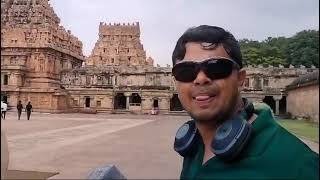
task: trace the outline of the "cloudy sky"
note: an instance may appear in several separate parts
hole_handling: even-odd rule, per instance
[[[231,32],[238,39],[246,38],[257,40],[262,40],[268,37],[273,37],[284,36],[289,37],[302,30],[309,29],[319,29],[319,0],[50,0],[49,2],[53,7],[56,13],[61,18],[61,25],[68,29],[83,42],[83,50],[86,57],[90,54],[98,37],[98,27],[100,22],[108,22],[127,23],[140,22],[141,34],[141,39],[148,56],[153,57],[156,63],[164,66],[171,63],[171,54],[178,38],[187,28],[204,24],[220,26]]]

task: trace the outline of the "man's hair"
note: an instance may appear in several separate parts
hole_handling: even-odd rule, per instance
[[[178,61],[183,59],[185,55],[186,51],[186,46],[185,48],[186,43],[191,42],[209,43],[212,44],[219,45],[221,44],[227,53],[230,57],[232,59],[238,63],[241,69],[242,67],[242,55],[240,50],[240,46],[238,42],[232,34],[222,28],[216,26],[200,25],[201,26],[190,28],[178,39],[178,40],[172,55],[172,61],[174,66]]]

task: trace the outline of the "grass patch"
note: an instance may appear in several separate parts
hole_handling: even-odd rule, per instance
[[[287,120],[279,120],[277,121],[279,124],[290,132],[300,137],[302,137],[315,142],[319,143],[319,124],[315,123],[308,122],[303,120],[294,120],[288,119],[290,120],[285,119]]]

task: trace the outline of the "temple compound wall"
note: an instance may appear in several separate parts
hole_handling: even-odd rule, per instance
[[[287,92],[288,110],[287,110],[291,117],[296,118],[301,118],[310,120],[319,123],[319,71],[314,71],[314,72],[304,75],[300,76],[287,86]]]
[[[310,86],[306,86],[292,90],[289,91],[288,96],[288,104],[290,104],[288,107],[288,112],[290,112],[291,116],[300,118],[299,117],[312,120],[312,121],[320,123],[319,122],[319,84],[317,84]]]
[[[270,66],[268,67],[261,67],[263,66],[254,67],[250,66],[245,68],[247,72],[247,78],[244,85],[243,93],[242,93],[244,97],[247,97],[253,101],[258,102],[264,102],[268,104],[273,110],[276,115],[282,114],[286,114],[288,105],[287,98],[287,92],[286,87],[291,83],[297,78],[302,75],[308,74],[319,70],[313,66],[311,68],[307,68],[303,66],[297,67],[290,66],[289,68],[284,68],[283,66],[275,67]]]
[[[170,97],[171,99],[174,91],[173,80],[171,74],[171,68],[157,67],[144,67],[134,66],[130,67],[126,66],[120,66],[116,67],[101,67],[97,68],[87,67],[64,72],[62,74],[62,85],[70,94],[70,102],[72,102],[72,108],[78,109],[85,108],[92,108],[102,112],[122,112],[145,113],[149,113],[152,108],[159,108],[160,112],[170,112]]]
[[[103,112],[120,113],[118,112],[149,113],[154,108],[159,108],[160,112],[164,113],[184,111],[179,101],[171,71],[171,67],[152,67],[146,68],[135,66],[120,66],[118,67],[98,67],[100,68],[85,67],[68,71],[62,72],[62,86],[66,88],[71,95],[72,108],[78,109],[87,108],[91,108]],[[287,93],[285,87],[300,75],[319,70],[316,68],[307,68],[259,67],[246,67],[247,79],[242,94],[244,96],[255,102],[265,102],[273,109],[274,113],[278,115],[287,113]]]

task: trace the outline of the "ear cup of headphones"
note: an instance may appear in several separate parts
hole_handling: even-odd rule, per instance
[[[196,145],[195,145],[199,135],[194,120],[192,120],[183,124],[178,130],[175,137],[174,146],[174,150],[184,157],[191,154],[195,149],[196,147]]]
[[[245,98],[243,98],[244,105],[244,109],[240,113],[224,122],[217,130],[213,140],[211,143],[211,149],[214,154],[219,158],[227,162],[231,161],[237,158],[243,150],[248,143],[252,132],[252,128],[251,124],[246,121],[250,119],[254,112],[254,105]],[[195,120],[191,120],[183,124],[178,130],[175,137],[174,146],[174,150],[184,157],[192,155],[193,152],[196,152],[197,148],[197,142],[201,139],[200,135],[196,126]]]
[[[242,119],[237,116],[234,116],[236,117],[230,119],[224,123],[217,129],[216,134],[211,144],[211,149],[214,154],[219,158],[224,160],[225,161],[231,161],[235,159],[240,153],[244,148],[248,142],[251,134],[252,128],[250,123],[249,123],[244,119]]]

